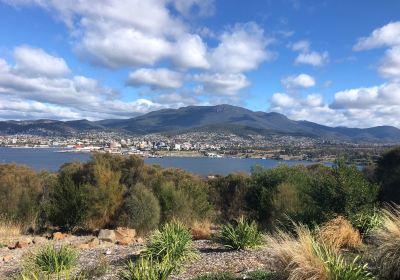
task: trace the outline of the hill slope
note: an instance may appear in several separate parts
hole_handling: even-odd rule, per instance
[[[279,113],[254,112],[244,108],[228,105],[218,105],[214,106],[190,106],[177,109],[165,109],[152,112],[130,119],[105,120],[93,122],[87,120],[69,121],[64,122],[49,120],[25,121],[10,121],[0,122],[0,134],[15,134],[19,133],[49,135],[63,135],[67,136],[72,134],[108,131],[117,131],[134,134],[165,133],[178,133],[190,131],[205,131],[224,132],[228,131],[238,134],[262,134],[299,135],[320,138],[354,141],[379,142],[400,142],[400,130],[391,126],[382,126],[363,129],[342,127],[330,127],[306,121],[294,121]]]

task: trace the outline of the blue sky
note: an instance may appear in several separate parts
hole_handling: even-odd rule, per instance
[[[210,105],[224,103],[242,106],[252,110],[280,112],[293,119],[314,121],[319,123],[336,126],[368,127],[379,125],[400,125],[400,2],[396,0],[374,1],[327,0],[323,1],[299,0],[104,0],[95,1],[83,0],[0,0],[0,119],[82,119],[126,118],[163,108],[174,108],[191,105]]]

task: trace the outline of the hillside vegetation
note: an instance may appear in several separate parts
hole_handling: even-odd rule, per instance
[[[400,203],[400,147],[386,153],[375,166],[361,171],[340,161],[329,167],[320,165],[288,167],[284,165],[271,169],[256,166],[250,174],[238,173],[207,179],[176,169],[164,169],[158,166],[145,165],[142,159],[134,156],[129,157],[115,156],[108,154],[94,154],[91,160],[85,163],[74,162],[63,165],[57,173],[36,172],[27,167],[9,164],[0,165],[0,211],[1,223],[0,238],[6,238],[7,228],[17,224],[21,232],[40,233],[53,229],[71,233],[93,232],[99,229],[123,227],[135,228],[142,236],[149,238],[145,252],[138,260],[130,260],[122,279],[166,279],[181,270],[185,263],[196,259],[197,253],[189,237],[210,238],[209,228],[212,223],[217,230],[213,239],[229,250],[247,250],[264,246],[271,249],[271,258],[275,259],[273,271],[257,274],[266,277],[253,279],[354,279],[399,279],[400,249],[400,211],[396,203]],[[235,279],[214,275],[205,275],[202,279]],[[49,250],[52,255],[58,254],[57,248],[44,248],[43,255]]]

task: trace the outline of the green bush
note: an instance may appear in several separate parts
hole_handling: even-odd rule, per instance
[[[197,252],[193,246],[191,233],[190,233],[189,229],[180,222],[172,222],[164,225],[160,231],[157,231],[151,236],[146,245],[146,250],[144,254],[146,257],[156,261],[169,263],[173,267],[177,269],[186,261],[196,258]]]
[[[157,228],[160,222],[160,207],[158,199],[154,195],[151,190],[142,185],[135,186],[124,200],[123,205],[120,211],[118,223],[121,226],[129,227],[134,228],[141,234],[145,234]]]
[[[375,176],[380,185],[379,195],[380,201],[389,203],[392,202],[400,204],[400,150],[400,146],[390,150],[383,155],[379,160],[376,167]]]
[[[24,228],[33,227],[35,226],[39,214],[41,198],[43,194],[43,181],[40,174],[29,168],[24,166],[12,164],[0,164],[0,216],[5,217],[10,220],[22,223]]]
[[[243,217],[242,217],[234,223],[230,223],[224,226],[223,227],[220,233],[217,237],[220,243],[227,247],[235,250],[239,250],[253,248],[257,247],[263,244],[263,238],[262,234],[258,231],[257,225],[254,221],[250,223]]]
[[[205,274],[192,278],[192,280],[233,280],[237,279],[233,273],[227,272],[218,272],[216,273],[209,273]]]
[[[58,275],[63,272],[71,270],[77,263],[77,254],[76,250],[71,247],[66,246],[62,246],[58,248],[54,246],[49,245],[39,250],[34,256],[33,261],[34,265],[39,271],[48,275],[54,274]]]
[[[86,185],[76,185],[70,176],[61,175],[58,180],[54,188],[50,192],[46,208],[47,215],[50,222],[54,225],[69,229],[72,229],[78,226],[83,226],[86,221],[89,214],[89,206],[88,201],[90,188]]]
[[[154,261],[150,258],[141,258],[136,262],[129,261],[127,264],[125,269],[120,273],[119,278],[121,280],[167,280],[173,271],[175,269],[167,262],[163,261],[159,262],[160,261]]]

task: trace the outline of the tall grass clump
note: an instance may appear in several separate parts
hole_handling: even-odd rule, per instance
[[[174,269],[167,260],[162,262],[156,261],[151,258],[141,258],[136,262],[129,261],[126,266],[125,270],[120,273],[119,278],[121,280],[167,280],[173,271]]]
[[[155,232],[148,241],[144,256],[160,263],[166,261],[173,267],[177,269],[186,261],[191,260],[197,257],[197,253],[193,245],[191,233],[187,227],[180,222],[175,221],[165,224],[160,230]]]
[[[77,251],[71,247],[67,246],[62,246],[58,248],[53,245],[48,245],[39,250],[33,257],[33,263],[34,267],[42,273],[48,275],[52,275],[54,274],[59,276],[61,273],[69,271],[77,265]]]
[[[14,239],[19,236],[23,232],[21,224],[5,217],[6,216],[0,216],[0,248],[7,245],[9,243]]]
[[[382,222],[379,228],[372,232],[371,235],[373,241],[379,247],[372,253],[375,256],[379,272],[379,275],[385,279],[398,279],[400,276],[400,205],[392,205],[382,210]]]
[[[226,247],[231,249],[238,250],[248,249],[257,247],[263,244],[263,236],[259,230],[258,231],[257,225],[254,221],[250,223],[243,216],[234,223],[230,223],[224,226],[223,227],[220,233],[217,237],[218,241]]]
[[[295,236],[279,230],[275,235],[267,237],[268,242],[276,261],[277,270],[283,272],[285,279],[292,280],[370,280],[375,279],[368,271],[366,265],[359,264],[358,257],[351,262],[345,261],[343,257],[337,252],[324,243],[318,242],[307,227],[300,225],[296,225],[295,230]]]
[[[362,241],[361,236],[358,230],[354,229],[351,223],[343,217],[340,216],[327,222],[320,227],[316,230],[316,234],[317,240],[329,246],[329,247],[337,252],[341,249],[345,248],[348,249],[357,249],[362,245]]]

